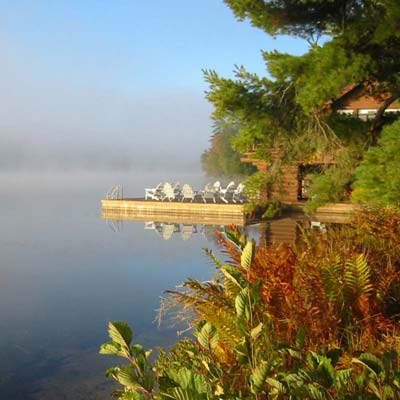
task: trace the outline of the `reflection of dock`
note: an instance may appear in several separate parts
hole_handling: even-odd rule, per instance
[[[266,224],[265,235],[265,239],[264,244],[269,245],[273,244],[276,245],[280,243],[294,243],[298,236],[299,232],[298,223],[299,225],[299,220],[292,218],[284,218],[280,219],[273,220],[268,224]]]
[[[167,202],[153,201],[138,199],[124,199],[122,200],[102,200],[102,218],[109,220],[125,220],[138,221],[161,220],[167,222],[178,222],[189,224],[205,224],[228,225],[234,224],[242,227],[246,222],[242,204],[186,203],[188,202]]]

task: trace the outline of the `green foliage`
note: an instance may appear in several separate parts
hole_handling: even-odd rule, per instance
[[[319,207],[327,203],[334,203],[349,200],[352,182],[354,178],[354,173],[358,160],[358,152],[343,151],[338,158],[337,163],[331,165],[319,174],[313,174],[311,177],[311,183],[308,192],[309,200],[305,207],[306,212],[313,212]]]
[[[270,168],[268,173],[258,172],[249,177],[246,181],[244,193],[249,202],[244,205],[244,211],[249,214],[255,219],[262,218],[262,219],[274,217],[281,214],[283,209],[283,204],[276,200],[267,200],[268,193],[271,191],[271,186],[278,173],[274,168]]]
[[[253,25],[272,35],[281,34],[295,35],[310,40],[317,38],[321,35],[327,35],[338,36],[346,33],[351,37],[357,33],[364,36],[372,33],[374,42],[382,41],[399,35],[395,29],[390,30],[400,21],[400,14],[395,0],[385,0],[377,2],[366,0],[362,1],[356,0],[334,0],[326,1],[322,0],[291,2],[283,0],[266,1],[252,0],[224,0],[239,20],[249,19]]]
[[[202,168],[208,176],[215,177],[230,177],[244,175],[249,175],[254,171],[254,167],[251,165],[242,163],[240,160],[240,153],[234,150],[232,146],[232,143],[237,134],[237,129],[220,121],[215,124],[213,135],[210,140],[211,144],[210,148],[204,151],[201,157]]]
[[[358,54],[348,49],[344,46],[342,41],[333,41],[325,43],[323,46],[312,46],[308,52],[302,56],[293,56],[275,51],[271,53],[264,53],[264,57],[269,66],[269,71],[276,79],[280,79],[292,82],[296,90],[296,103],[299,104],[306,114],[316,111],[326,103],[329,99],[337,97],[343,87],[353,82],[359,82],[364,80],[369,77],[365,75],[371,64],[370,56],[363,54]]]
[[[257,204],[260,199],[260,196],[268,191],[272,182],[272,176],[261,172],[257,172],[250,177],[246,180],[245,189],[244,193],[251,203]]]
[[[352,194],[352,201],[362,203],[370,203],[382,206],[393,205],[400,203],[400,157],[399,153],[400,145],[400,120],[386,127],[382,132],[382,135],[378,142],[377,146],[371,147],[366,153],[364,159],[357,169],[355,175],[354,190]]]
[[[151,393],[154,387],[154,378],[151,372],[151,367],[149,363],[150,351],[145,352],[141,345],[131,345],[132,337],[132,331],[126,322],[110,322],[108,328],[109,335],[112,341],[102,345],[100,349],[100,354],[111,355],[116,355],[126,359],[131,363],[123,367],[115,367],[108,370],[106,376],[111,377],[125,387],[125,392],[118,391],[114,393],[115,398],[128,399],[143,399],[148,398],[148,394]]]
[[[100,353],[121,356],[128,361],[129,365],[110,369],[107,373],[124,387],[113,395],[122,399],[209,399],[296,399],[382,400],[400,398],[400,363],[397,351],[400,329],[397,319],[399,308],[388,308],[388,300],[400,298],[400,272],[396,266],[400,261],[400,209],[386,209],[379,211],[362,211],[352,225],[322,234],[312,232],[304,236],[298,247],[282,246],[267,248],[257,247],[243,235],[233,231],[228,234],[230,239],[220,236],[225,249],[230,256],[230,264],[225,264],[212,253],[207,252],[221,271],[213,281],[201,282],[188,279],[182,290],[169,292],[172,299],[193,315],[194,339],[184,338],[167,351],[161,348],[154,364],[149,363],[149,354],[139,345],[131,346],[132,332],[126,324],[118,322],[109,324],[110,342],[101,347]]]
[[[205,71],[205,78],[210,88],[206,96],[214,107],[213,117],[238,127],[238,131],[232,143],[235,150],[242,153],[256,146],[256,158],[267,160],[272,148],[279,146],[284,149],[284,162],[276,166],[278,170],[288,163],[303,164],[319,155],[336,156],[345,146],[350,153],[357,152],[354,165],[330,167],[322,177],[315,177],[313,199],[310,209],[329,201],[339,201],[345,199],[360,155],[379,137],[382,127],[391,121],[380,109],[373,121],[364,122],[356,118],[332,113],[328,104],[342,96],[344,88],[352,84],[364,87],[370,96],[378,98],[390,92],[395,100],[400,97],[400,34],[397,28],[400,24],[400,8],[397,0],[323,0],[301,1],[271,0],[224,0],[239,20],[247,19],[255,26],[272,35],[287,34],[306,39],[310,46],[303,55],[292,55],[275,51],[263,53],[267,68],[266,76],[259,76],[239,67],[235,67],[235,76],[231,79],[221,77],[214,71]],[[324,41],[317,42],[322,36]],[[341,109],[335,105],[332,109]]]

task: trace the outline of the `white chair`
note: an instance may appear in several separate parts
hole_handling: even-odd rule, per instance
[[[232,199],[234,203],[239,202],[243,203],[243,202],[245,199],[245,197],[243,193],[245,187],[243,183],[240,183],[237,187],[233,192],[232,197]]]
[[[153,200],[160,200],[161,198],[162,191],[163,187],[163,183],[159,183],[155,188],[149,188],[145,189],[145,200],[148,200],[149,198]]]
[[[231,181],[226,187],[225,189],[221,188],[219,192],[219,197],[223,202],[228,203],[230,198],[232,200],[235,183],[234,181]]]
[[[211,199],[215,204],[216,202],[216,194],[215,183],[213,186],[211,183],[207,183],[209,184],[206,184],[202,192],[200,193],[204,203],[207,203],[207,200]]]
[[[167,182],[167,183],[164,184],[162,189],[161,198],[162,201],[167,200],[171,201],[175,199],[175,195],[174,190],[171,184]]]
[[[213,185],[214,188],[216,192],[219,192],[221,188],[221,184],[220,181],[216,181]]]
[[[185,199],[190,200],[191,200],[192,203],[194,199],[196,194],[195,193],[189,184],[184,184],[182,188],[181,195],[181,201],[183,202]]]

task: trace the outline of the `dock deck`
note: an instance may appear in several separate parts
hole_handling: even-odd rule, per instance
[[[140,198],[126,198],[124,199],[102,200],[102,218],[108,220],[154,221],[177,222],[192,224],[235,225],[242,226],[249,222],[246,218],[243,204],[237,204],[193,202],[160,201],[148,200]],[[343,203],[338,203],[334,204],[328,204],[319,208],[310,217],[322,222],[329,222],[346,223],[350,221],[353,214],[359,207],[353,204]],[[295,205],[300,211],[303,207],[304,203],[296,203]]]
[[[102,218],[112,220],[136,220],[149,221],[147,220],[178,221],[188,223],[217,224],[224,225],[229,225],[233,224],[243,226],[246,222],[243,204],[229,204],[213,203],[156,201],[133,198],[115,200],[102,200]]]

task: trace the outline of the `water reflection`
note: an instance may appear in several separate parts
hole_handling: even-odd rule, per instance
[[[192,239],[196,236],[202,235],[208,242],[216,242],[217,236],[216,232],[224,232],[230,228],[226,225],[214,224],[192,224],[179,222],[161,221],[144,221],[144,231],[152,231],[160,238],[166,241],[170,240],[175,237],[185,241]],[[107,219],[106,223],[113,232],[122,232],[124,228],[124,223],[127,221],[119,220],[111,220]],[[252,236],[259,237],[259,229],[255,229],[253,228],[261,225],[249,225],[245,227],[237,227],[247,233],[252,232]]]
[[[165,240],[170,240],[173,235],[178,235],[181,239],[185,241],[191,239],[193,234],[199,234],[204,236],[210,242],[215,240],[216,235],[216,231],[224,232],[227,226],[221,225],[190,224],[180,223],[160,222],[148,221],[150,222],[145,222],[144,227],[145,230],[151,230],[155,232],[158,236]]]
[[[157,233],[162,239],[166,240],[170,240],[173,234],[179,234],[183,240],[189,240],[194,232],[195,233],[202,232],[204,226],[200,225],[198,230],[197,224],[184,224],[154,221],[144,222],[144,230],[151,230]]]
[[[348,222],[348,219],[339,218],[335,220],[332,216],[325,222],[323,217],[315,216],[311,217],[301,213],[287,215],[271,220],[265,222],[249,224],[238,228],[257,240],[258,244],[262,246],[266,246],[277,245],[281,243],[293,244],[300,238],[302,230],[315,229],[325,232],[329,226]],[[176,221],[170,220],[165,221],[159,220],[152,220],[144,221],[144,230],[152,232],[158,237],[166,241],[176,238],[187,241],[197,236],[201,235],[209,242],[217,242],[216,232],[226,232],[229,226],[218,223],[210,224],[190,223],[185,220],[184,222],[180,221],[176,217]],[[121,220],[105,219],[106,223],[113,232],[122,232],[125,222],[130,221],[135,221],[132,217],[127,220]],[[143,222],[142,217],[135,222]]]
[[[117,218],[105,221],[100,218],[98,203],[109,181],[121,180],[113,176],[99,177],[78,176],[28,178],[24,176],[8,178],[0,191],[2,197],[0,245],[2,260],[0,267],[0,399],[27,400],[101,400],[109,399],[112,389],[103,372],[114,365],[115,361],[98,355],[98,346],[107,340],[107,323],[111,320],[125,320],[134,328],[135,340],[147,348],[172,344],[176,339],[176,330],[163,325],[160,329],[153,323],[159,306],[159,297],[165,289],[171,289],[188,278],[207,280],[212,278],[215,268],[201,249],[205,247],[217,251],[215,230],[224,231],[233,220],[220,221],[166,220],[160,215],[129,223]],[[307,223],[311,225],[304,217],[285,217],[263,224],[248,225],[242,229],[261,244],[276,243],[286,240],[293,241]],[[144,182],[125,177],[135,187],[142,188],[151,178],[143,177]],[[153,221],[148,227],[145,231],[144,221]]]

